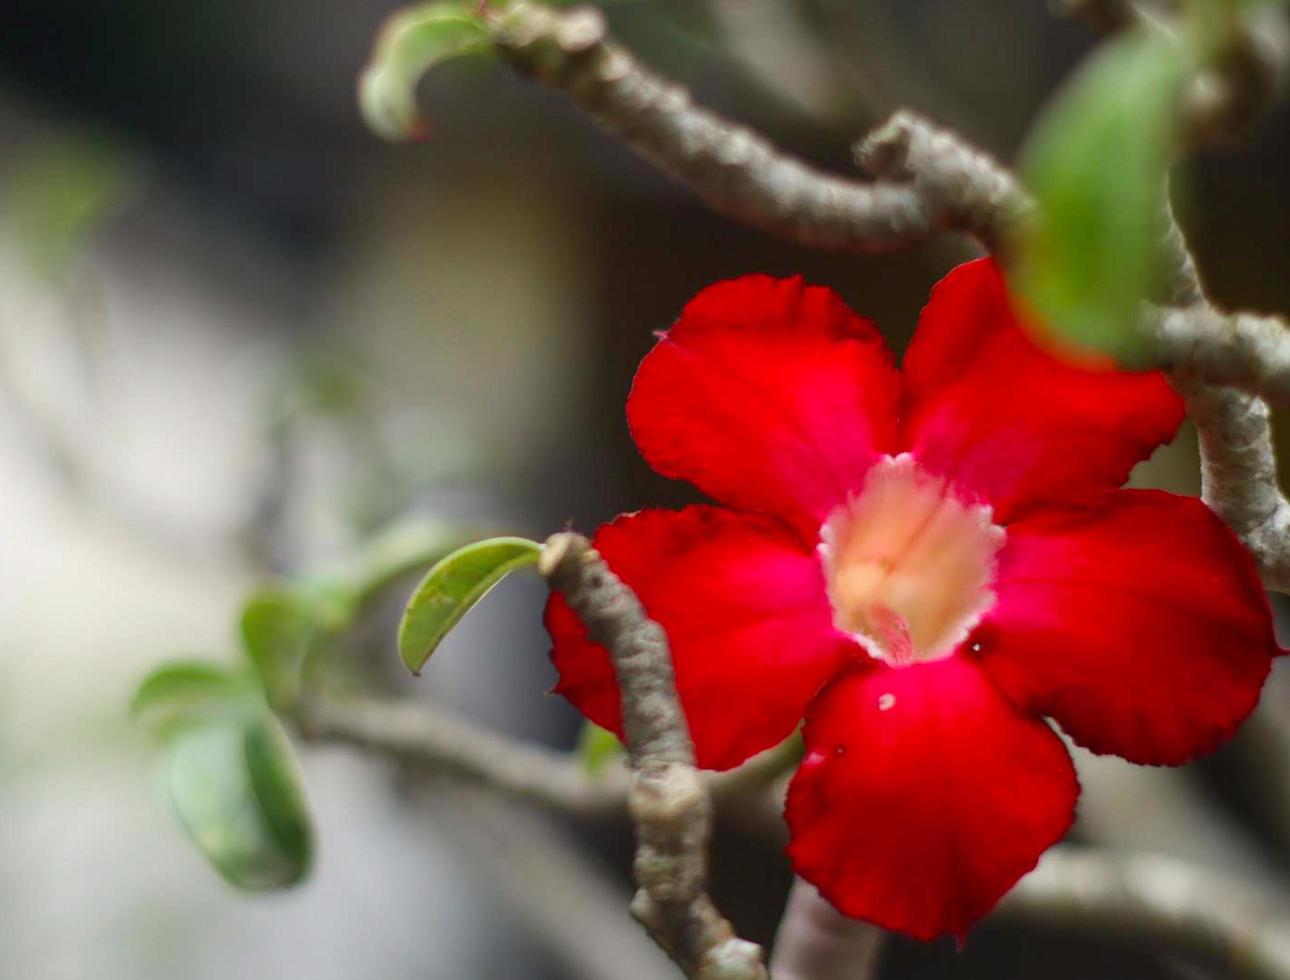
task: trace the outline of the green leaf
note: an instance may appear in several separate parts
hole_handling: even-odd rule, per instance
[[[418,673],[444,637],[469,609],[507,574],[516,568],[536,563],[542,546],[531,540],[513,537],[503,537],[481,541],[465,546],[439,561],[422,580],[406,608],[400,625],[398,641],[401,658],[414,673]]]
[[[161,665],[149,673],[140,684],[131,702],[130,711],[133,719],[156,734],[168,736],[194,724],[209,723],[212,719],[238,713],[261,702],[257,688],[248,676],[216,663],[200,661],[173,661]]]
[[[244,748],[251,784],[267,824],[281,851],[297,871],[287,883],[298,880],[307,870],[311,861],[313,834],[301,772],[288,737],[278,722],[267,716],[260,723],[249,726],[245,732]]]
[[[1040,212],[1015,243],[1011,273],[1013,288],[1059,338],[1080,348],[1109,354],[1131,363],[1142,344],[1135,325],[1140,302],[1148,295],[1158,271],[1161,195],[1175,143],[1175,111],[1188,66],[1177,45],[1161,36],[1128,34],[1108,44],[1084,66],[1042,118],[1022,155],[1022,177],[1036,196]]]
[[[380,536],[338,570],[264,588],[245,601],[239,623],[244,649],[266,689],[271,703],[280,709],[290,706],[298,695],[306,659],[325,642],[351,628],[360,612],[383,590],[403,576],[433,564],[468,540],[464,530],[446,523],[420,522],[397,525]]]
[[[313,836],[302,780],[291,746],[275,719],[264,713],[245,721],[202,726],[183,733],[172,748],[169,771],[169,789],[173,805],[188,836],[221,875],[236,887],[252,890],[282,888],[299,882],[310,868]]]
[[[395,525],[377,537],[366,547],[357,562],[350,583],[357,605],[362,606],[388,586],[416,570],[429,567],[471,540],[471,536],[458,525],[441,522],[419,521]]]
[[[589,721],[584,724],[580,735],[576,752],[582,767],[588,776],[594,778],[602,772],[606,764],[625,753],[625,747],[614,733]]]
[[[386,21],[359,84],[359,103],[364,118],[370,128],[383,138],[395,141],[423,138],[428,134],[428,124],[419,114],[416,104],[416,87],[420,79],[432,68],[448,60],[490,50],[492,43],[486,25],[477,12],[478,0],[442,0],[400,10]]]
[[[303,595],[286,588],[268,588],[252,595],[243,606],[239,624],[244,650],[262,682],[271,703],[279,707],[290,704],[299,692],[301,670],[311,643],[322,627],[322,616],[319,606],[309,602]]]

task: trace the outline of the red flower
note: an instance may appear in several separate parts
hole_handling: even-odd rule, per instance
[[[1196,498],[1121,488],[1132,466],[1174,435],[1183,407],[1161,375],[1094,370],[1057,361],[1021,333],[996,265],[984,259],[959,267],[935,288],[899,374],[875,329],[827,289],[753,275],[701,291],[642,363],[628,402],[628,421],[641,452],[659,473],[691,481],[724,505],[628,514],[599,529],[595,546],[668,632],[680,692],[701,766],[726,769],[786,738],[804,717],[805,757],[792,782],[786,808],[792,864],[844,913],[918,937],[964,933],[1069,829],[1079,789],[1071,759],[1045,715],[1083,746],[1141,763],[1178,764],[1216,748],[1253,708],[1276,649],[1266,598],[1251,559],[1226,527]],[[546,611],[561,692],[594,722],[621,733],[618,693],[608,658],[557,595]]]

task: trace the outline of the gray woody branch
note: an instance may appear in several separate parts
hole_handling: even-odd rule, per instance
[[[293,712],[297,726],[306,739],[344,743],[469,783],[483,785],[512,798],[531,805],[584,818],[591,818],[623,811],[626,800],[626,781],[609,775],[602,779],[588,779],[575,757],[538,745],[517,741],[420,702],[366,696],[338,698],[311,695]]]
[[[634,593],[616,576],[582,536],[564,532],[547,540],[538,568],[553,590],[561,592],[596,641],[610,652],[621,697],[623,723],[631,766],[628,806],[638,833],[634,868],[638,889],[630,910],[688,976],[702,980],[765,980],[767,974],[758,945],[739,939],[706,894],[707,848],[712,819],[711,801],[695,763],[693,745],[675,686],[671,657],[665,633],[646,613]]]
[[[1174,386],[1185,399],[1187,411],[1198,431],[1203,499],[1238,535],[1254,557],[1267,588],[1290,593],[1290,503],[1279,488],[1268,403],[1257,393],[1266,386],[1242,383],[1241,369],[1258,378],[1270,377],[1270,365],[1290,366],[1289,332],[1281,321],[1242,314],[1225,315],[1216,310],[1207,295],[1194,260],[1171,210],[1167,189],[1163,195],[1164,263],[1169,301],[1184,308],[1149,309],[1143,327],[1153,341],[1159,363],[1171,369]]]
[[[776,940],[770,965],[774,980],[865,980],[876,975],[884,938],[883,931],[870,924],[843,916],[810,884],[798,877],[791,888]]]
[[[592,777],[576,756],[494,732],[423,701],[367,696],[330,696],[311,693],[291,711],[298,729],[306,740],[344,744],[423,769],[435,775],[483,787],[521,803],[581,819],[609,818],[627,812],[629,783],[626,772],[612,767]],[[702,774],[707,791],[718,805],[727,805],[757,832],[780,822],[780,813],[766,792],[796,761],[796,746],[789,743],[751,758],[738,769]]]
[[[490,19],[494,43],[516,69],[565,94],[604,128],[686,185],[714,210],[794,242],[818,248],[865,252],[894,251],[948,229],[966,226],[968,215],[960,214],[953,197],[925,193],[926,188],[904,181],[861,182],[826,174],[777,149],[762,136],[694,104],[686,89],[647,70],[626,50],[608,40],[603,15],[592,7],[565,11],[521,1]],[[939,168],[947,179],[937,184],[971,182],[974,175],[992,172],[975,166],[979,153],[955,145],[943,147],[949,152]],[[1003,200],[974,212],[969,229],[989,242],[997,242],[1006,210]]]

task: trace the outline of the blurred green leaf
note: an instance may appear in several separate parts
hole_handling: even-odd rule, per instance
[[[446,61],[491,49],[491,38],[478,10],[478,0],[442,0],[398,11],[385,22],[359,84],[360,109],[369,127],[383,138],[395,141],[424,138],[428,133],[428,122],[417,112],[416,87],[420,79],[432,68]]]
[[[1039,214],[1016,242],[1011,270],[1014,289],[1057,336],[1079,348],[1107,353],[1131,364],[1142,343],[1134,325],[1141,301],[1147,296],[1158,270],[1161,195],[1175,140],[1175,109],[1187,68],[1186,60],[1172,41],[1156,35],[1127,34],[1106,45],[1075,76],[1044,115],[1023,152],[1022,175],[1039,203]]]
[[[265,713],[245,720],[199,727],[183,733],[173,746],[169,770],[169,786],[172,803],[189,838],[224,878],[239,888],[261,890],[285,887],[301,881],[311,864],[313,835],[302,781],[290,743],[274,718]]]
[[[576,752],[582,766],[587,775],[593,778],[599,775],[610,761],[625,754],[625,747],[614,733],[589,721],[584,723],[579,739]]]
[[[433,565],[455,550],[467,545],[473,537],[459,525],[437,521],[416,521],[396,524],[375,538],[364,550],[358,560],[350,582],[357,604],[363,605],[385,588],[411,572]]]
[[[62,134],[42,140],[27,148],[6,190],[0,208],[4,231],[39,272],[51,276],[63,275],[75,254],[102,222],[127,206],[136,192],[139,166],[135,158],[114,141],[93,133],[79,132]]]
[[[250,677],[216,663],[200,661],[173,661],[161,665],[149,673],[139,685],[130,705],[131,716],[146,728],[159,735],[170,736],[185,728],[244,711],[260,702],[258,689]]]
[[[443,522],[412,522],[396,525],[377,537],[341,570],[264,588],[248,597],[241,612],[240,628],[244,649],[267,691],[270,703],[281,710],[290,706],[299,694],[305,661],[320,644],[352,627],[361,610],[386,588],[405,575],[434,564],[472,537],[458,526]]]
[[[293,702],[300,689],[301,671],[311,642],[323,627],[324,622],[321,605],[310,601],[300,593],[287,587],[270,587],[254,594],[244,603],[240,619],[240,631],[244,649],[262,682],[271,703],[277,707],[283,707]]]
[[[481,541],[463,547],[439,561],[422,580],[406,608],[400,625],[398,642],[402,660],[417,674],[444,637],[471,607],[512,570],[537,562],[542,546],[530,540],[512,536]]]
[[[311,861],[313,834],[301,772],[290,741],[279,723],[267,716],[258,724],[249,725],[245,732],[244,748],[251,784],[273,837],[297,874],[286,883],[297,880],[306,872]]]

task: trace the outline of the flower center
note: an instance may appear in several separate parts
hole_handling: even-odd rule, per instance
[[[821,528],[819,549],[837,629],[852,634],[874,658],[896,667],[950,656],[994,602],[993,584],[997,554],[1005,539],[1004,529],[993,524],[991,507],[961,502],[944,480],[925,472],[909,454],[883,458],[871,468],[861,492],[836,509]]]

